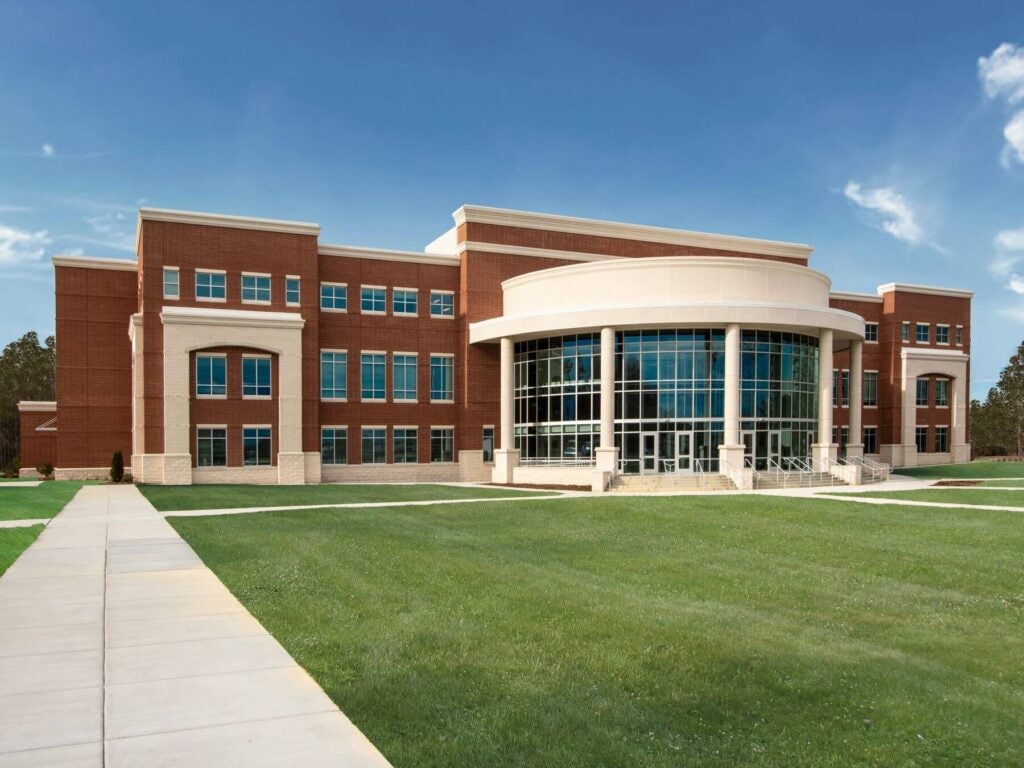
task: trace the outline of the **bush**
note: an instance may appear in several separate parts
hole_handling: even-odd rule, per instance
[[[47,479],[53,474],[54,466],[48,462],[41,462],[36,466],[36,470],[43,479]]]
[[[123,456],[121,450],[115,450],[112,457],[110,472],[110,478],[113,483],[121,483],[124,477],[124,467]]]
[[[126,472],[123,476],[122,483],[133,484],[133,477],[131,473]]]
[[[6,478],[14,478],[19,476],[20,468],[20,457],[15,456],[4,468],[1,474]]]

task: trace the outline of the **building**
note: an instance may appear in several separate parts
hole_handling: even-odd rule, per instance
[[[806,245],[466,205],[454,213],[455,225],[419,253],[322,244],[316,224],[142,208],[138,216],[137,261],[56,256],[57,401],[22,403],[22,464],[52,461],[59,477],[103,476],[114,448],[123,450],[137,482],[176,484],[215,482],[304,483],[383,480],[484,480],[605,486],[616,474],[718,472],[744,487],[753,472],[783,466],[836,472],[873,460],[898,467],[967,460],[971,292],[891,283],[870,294],[832,292],[829,278],[807,266],[812,249]]]

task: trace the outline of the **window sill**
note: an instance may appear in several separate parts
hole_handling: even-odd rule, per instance
[[[321,396],[320,401],[328,403],[347,403],[348,401],[347,397],[341,398],[326,398]]]
[[[264,301],[262,300],[252,300],[242,299],[240,303],[247,305],[270,306],[272,302],[269,300]]]
[[[196,399],[207,400],[227,400],[227,394],[220,395],[196,394],[195,397]]]
[[[415,318],[419,317],[418,313],[404,312],[400,312],[396,311],[391,314],[396,317],[408,317]]]
[[[396,404],[418,404],[418,399],[398,399],[396,398],[391,401]]]
[[[180,296],[172,296],[164,295],[163,298],[166,301],[180,301]]]
[[[293,302],[286,302],[285,306],[290,307],[301,307],[301,303]]]
[[[367,315],[384,316],[388,315],[386,311],[369,310],[361,309],[359,314]]]
[[[431,399],[429,402],[432,404],[453,404],[456,402],[452,399],[445,399],[441,400],[435,399]]]
[[[324,312],[336,313],[345,314],[347,313],[347,308],[333,308],[325,307],[321,305],[320,310]]]
[[[366,403],[387,403],[387,398],[371,398],[361,397],[359,402]]]
[[[201,297],[197,296],[195,300],[199,302],[218,303],[226,303],[226,298],[206,297]]]
[[[269,401],[273,399],[273,395],[247,395],[243,394],[242,399],[246,400]]]
[[[455,319],[453,315],[446,315],[432,314],[429,316],[433,319],[453,320]]]

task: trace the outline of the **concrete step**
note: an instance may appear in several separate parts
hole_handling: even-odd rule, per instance
[[[735,486],[727,477],[716,474],[706,474],[702,482],[700,476],[674,475],[617,476],[610,491],[620,493],[689,491],[696,492],[707,492],[725,490],[735,490]]]

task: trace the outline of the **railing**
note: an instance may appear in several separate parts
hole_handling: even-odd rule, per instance
[[[570,467],[581,467],[596,466],[596,458],[579,458],[557,457],[530,457],[520,459],[520,466],[547,466]]]
[[[862,467],[862,483],[874,483],[883,481],[889,468],[872,460],[862,457],[848,457],[845,463],[849,465]]]
[[[706,474],[704,466],[704,459],[694,459],[692,462],[692,466],[694,470],[699,477],[699,486],[701,490],[705,490]]]

